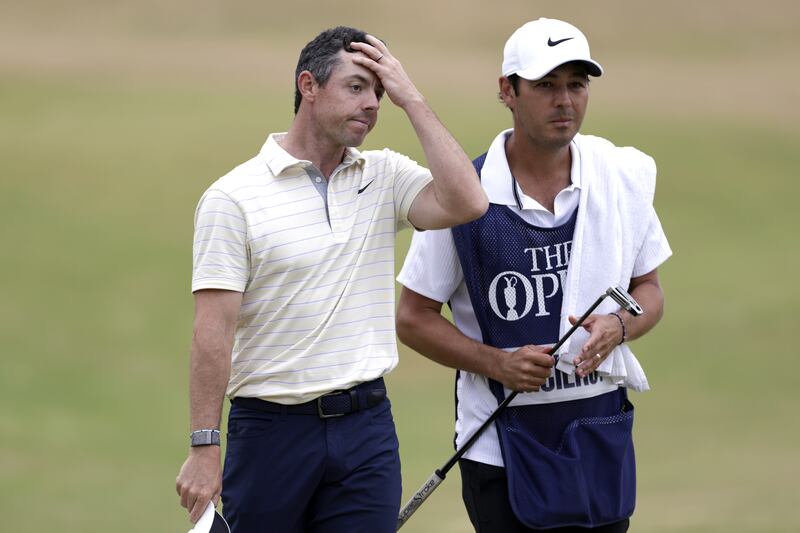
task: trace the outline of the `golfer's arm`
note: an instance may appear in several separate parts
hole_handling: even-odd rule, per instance
[[[419,294],[403,286],[399,301],[396,322],[398,336],[403,343],[431,360],[448,367],[461,369],[478,374],[494,378],[498,375],[498,369],[502,357],[506,355],[503,351],[483,344],[467,337],[441,314],[442,303]]]
[[[238,292],[222,290],[200,290],[195,293],[195,312],[193,334],[190,358],[190,394],[191,430],[219,428],[223,401],[230,374],[234,330],[243,294]]]
[[[664,309],[664,296],[659,281],[657,269],[643,275],[631,279],[628,291],[644,310],[643,314],[636,317],[625,311],[618,312],[625,323],[627,341],[635,340],[650,331],[662,318]]]
[[[409,220],[418,229],[436,229],[448,227],[468,222],[482,216],[488,208],[488,201],[472,163],[462,148],[423,99],[407,103],[404,108],[423,148],[433,180],[415,199],[409,212]]]

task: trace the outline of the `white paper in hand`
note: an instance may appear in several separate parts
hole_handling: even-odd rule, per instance
[[[210,501],[201,517],[195,525],[188,533],[230,533],[229,526],[222,516],[216,513],[214,503]]]

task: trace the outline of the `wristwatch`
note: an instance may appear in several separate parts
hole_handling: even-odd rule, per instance
[[[190,446],[193,447],[213,445],[220,446],[220,431],[217,429],[202,429],[191,432],[190,437]]]

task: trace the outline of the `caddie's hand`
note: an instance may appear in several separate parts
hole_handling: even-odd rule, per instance
[[[611,315],[592,314],[583,322],[582,327],[590,333],[590,337],[583,346],[578,356],[573,359],[577,375],[584,377],[595,371],[615,347],[620,343],[623,334],[621,325],[616,317]],[[578,319],[574,316],[568,316],[571,324],[576,324]]]
[[[187,509],[191,523],[195,523],[199,520],[206,508],[209,501],[213,501],[215,505],[219,502],[222,486],[222,474],[220,462],[220,446],[211,445],[190,448],[189,455],[181,468],[176,480],[176,489],[180,497],[181,506]]]
[[[354,42],[350,44],[352,48],[361,52],[361,54],[355,54],[353,61],[357,64],[365,67],[373,71],[379,79],[385,90],[386,94],[395,105],[402,108],[415,101],[423,101],[424,99],[404,70],[401,63],[390,53],[386,45],[374,36],[366,35],[368,43]]]
[[[519,392],[537,392],[551,374],[555,359],[543,348],[532,345],[528,345],[501,356],[499,366],[495,378],[509,389]]]

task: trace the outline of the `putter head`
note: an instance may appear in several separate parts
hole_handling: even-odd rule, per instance
[[[618,286],[616,287],[608,288],[607,295],[609,296],[623,309],[629,312],[634,316],[642,315],[644,311],[628,292]]]

